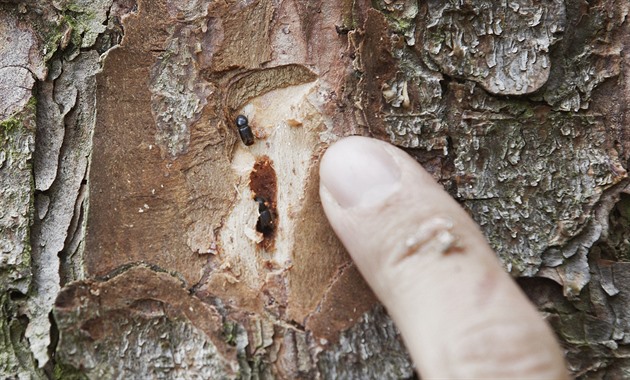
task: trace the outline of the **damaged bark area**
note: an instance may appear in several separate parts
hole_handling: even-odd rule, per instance
[[[358,134],[380,138],[403,148],[420,161],[477,220],[502,261],[555,328],[565,348],[571,371],[579,378],[623,377],[630,365],[625,355],[630,329],[628,275],[629,192],[628,183],[630,82],[628,4],[622,0],[572,1],[436,1],[396,0],[320,1],[102,0],[89,2],[20,0],[0,3],[0,178],[0,277],[0,318],[0,376],[68,377],[335,378],[412,378],[416,375],[395,328],[364,282],[326,221],[318,196],[318,160],[326,146],[343,136]],[[235,116],[246,115],[255,142],[249,146],[240,142]]]
[[[220,362],[226,367],[216,373],[225,378],[247,377],[309,378],[323,375],[317,366],[319,356],[347,348],[338,344],[340,333],[362,320],[367,326],[356,334],[366,334],[369,325],[386,318],[329,226],[318,199],[317,161],[324,145],[336,139],[332,120],[343,116],[341,107],[331,114],[326,111],[338,85],[346,80],[344,71],[351,60],[337,56],[346,46],[333,27],[307,38],[298,2],[284,2],[280,8],[263,1],[218,3],[207,1],[186,4],[164,1],[146,3],[139,0],[137,10],[121,20],[125,33],[120,45],[103,56],[103,71],[98,77],[97,116],[90,174],[90,207],[84,255],[86,278],[105,279],[114,276],[133,276],[136,281],[153,282],[154,270],[171,273],[190,294],[180,304],[160,307],[179,310],[162,318],[187,319],[188,302],[200,302],[215,309],[221,317],[200,332],[204,346],[220,352],[235,351]],[[116,368],[115,373],[131,374],[139,369],[130,362],[123,367],[107,361],[120,356],[116,353],[81,359],[81,350],[76,354],[59,351],[59,361],[73,368],[83,367],[96,376],[102,368]],[[85,325],[87,316],[73,312],[74,303],[55,307],[57,319],[82,319],[60,327],[60,345],[74,346],[84,338],[77,326]],[[310,22],[331,26],[342,16],[333,4],[309,10]],[[256,142],[250,146],[241,143],[235,122],[237,114],[246,116]],[[356,377],[367,372],[361,363],[369,361],[376,377],[390,359],[378,354],[374,359],[357,358]],[[150,370],[173,377],[179,362]],[[101,300],[85,306],[97,314],[108,314]],[[380,349],[379,338],[363,344],[376,354]],[[405,361],[408,375],[413,375],[406,352],[400,351],[399,360]],[[124,286],[110,290],[123,300],[128,299]],[[103,337],[100,351],[113,344],[113,337]],[[215,329],[225,330],[221,340],[211,338]],[[155,285],[167,292],[175,283],[167,282]],[[187,349],[175,345],[170,350],[180,352]],[[125,318],[137,319],[132,309]],[[111,334],[130,334],[112,329]]]

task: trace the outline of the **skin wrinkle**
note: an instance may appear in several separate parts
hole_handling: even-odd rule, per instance
[[[467,377],[487,378],[491,376],[496,377],[513,377],[522,374],[528,374],[525,378],[553,378],[553,364],[551,360],[551,354],[544,344],[539,343],[531,338],[544,332],[532,330],[531,326],[525,328],[517,322],[505,319],[498,312],[499,317],[491,319],[483,319],[475,318],[450,334],[453,339],[457,339],[457,344],[445,346],[444,356],[461,365],[452,367],[451,375],[456,378]],[[503,342],[511,342],[512,344],[506,346]]]

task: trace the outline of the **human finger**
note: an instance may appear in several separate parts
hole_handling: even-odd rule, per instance
[[[423,378],[514,378],[563,379],[567,377],[562,353],[550,329],[533,306],[503,269],[477,226],[461,207],[441,188],[425,170],[403,151],[381,141],[362,137],[348,137],[332,145],[325,154],[320,165],[320,195],[324,209],[333,228],[353,258],[366,280],[386,307],[400,330],[412,357]]]

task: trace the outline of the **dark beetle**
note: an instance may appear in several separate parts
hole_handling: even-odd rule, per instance
[[[258,221],[256,227],[258,231],[264,233],[262,234],[267,234],[273,230],[273,218],[271,212],[268,207],[268,205],[264,198],[258,196],[253,199],[258,203],[259,211],[259,216]]]
[[[236,119],[236,125],[238,129],[240,137],[243,142],[246,146],[251,146],[254,142],[254,136],[252,131],[248,123],[248,118],[243,115],[238,115]]]

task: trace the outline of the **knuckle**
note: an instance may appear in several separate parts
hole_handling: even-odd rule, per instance
[[[524,324],[509,320],[500,320],[496,320],[482,322],[468,327],[457,337],[457,344],[449,345],[449,355],[455,377],[536,378],[557,378],[562,376],[555,364],[555,354],[546,336],[547,331],[543,328],[529,324]]]

